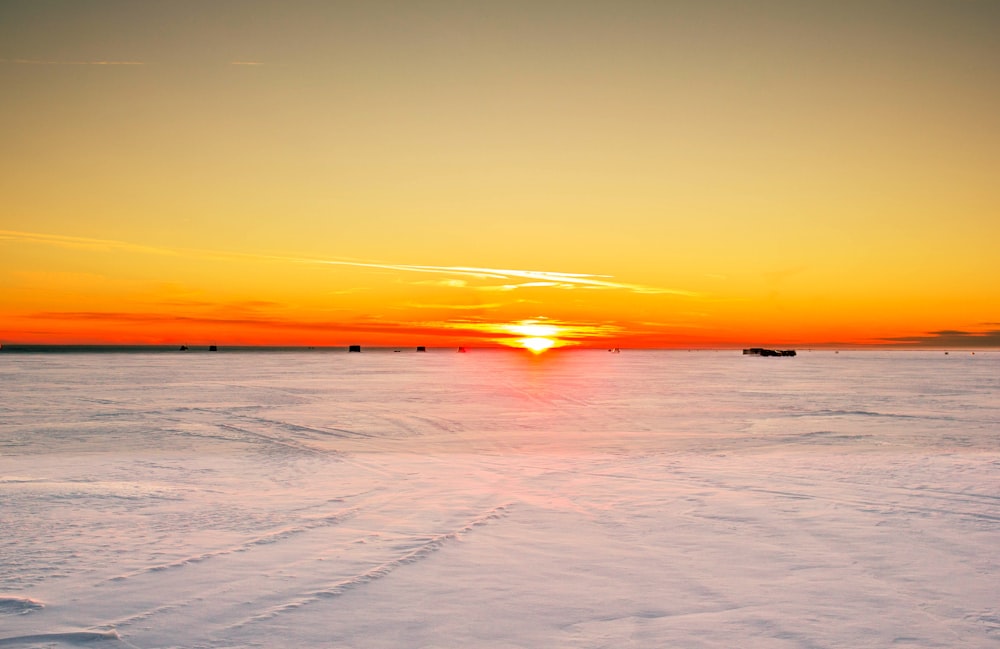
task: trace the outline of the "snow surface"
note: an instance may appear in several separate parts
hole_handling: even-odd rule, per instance
[[[544,353],[431,351],[427,353],[0,354],[0,647],[365,647],[767,647],[1000,647],[1000,353],[803,352],[796,358],[745,358],[738,352],[569,351]]]

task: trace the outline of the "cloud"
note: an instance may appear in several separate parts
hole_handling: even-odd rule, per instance
[[[7,230],[0,230],[0,241],[10,241],[50,245],[59,247],[105,251],[114,250],[162,255],[177,255],[184,254],[180,251],[167,248],[141,245],[114,240],[110,240],[91,238]]]
[[[567,288],[571,289],[576,287],[572,284],[562,284],[555,282],[523,282],[525,283],[482,286],[476,287],[476,290],[485,291],[512,291],[521,288],[529,288],[550,287]]]
[[[626,290],[643,294],[661,294],[694,297],[699,294],[689,291],[648,286],[612,281],[614,276],[606,275],[515,269],[504,269],[463,266],[444,266],[391,264],[337,260],[303,259],[302,263],[311,263],[373,268],[405,272],[432,273],[476,278],[482,280],[508,280],[518,278],[532,281],[520,284],[505,284],[492,290],[510,290],[523,287],[581,288],[610,289]],[[489,290],[487,286],[482,290]]]
[[[453,288],[466,288],[468,284],[467,280],[455,279],[441,279],[439,280],[426,280],[415,282],[413,283],[420,285],[439,286]]]
[[[229,63],[232,65],[247,66],[261,66],[266,65],[262,62],[254,61],[233,61]]]
[[[944,347],[1000,347],[1000,329],[995,329],[977,332],[948,329],[928,332],[924,335],[884,338],[880,340],[899,344],[939,348]]]
[[[434,304],[408,303],[404,306],[408,308],[427,309],[456,310],[482,310],[498,308],[504,306],[504,303],[471,304],[467,305],[453,304]]]
[[[678,329],[710,329],[714,328],[709,325],[688,321],[642,321],[634,323],[630,331],[637,333],[662,333],[666,331]],[[683,315],[702,315],[700,314],[676,314],[680,316]]]
[[[497,324],[486,325],[483,321],[471,318],[467,319],[436,321],[394,321],[375,318],[349,321],[307,321],[237,312],[233,315],[181,315],[166,313],[140,312],[127,312],[49,311],[29,314],[15,317],[37,323],[44,322],[101,323],[108,326],[125,325],[132,327],[168,326],[183,331],[186,325],[196,325],[222,328],[227,331],[236,326],[246,328],[276,332],[309,332],[338,336],[372,334],[391,334],[401,337],[425,336],[429,338],[438,337],[453,338],[457,335],[482,342],[494,342]]]
[[[293,262],[297,259],[256,254],[236,253],[196,249],[174,248],[130,243],[125,241],[9,230],[0,230],[0,241],[46,245],[65,248],[99,251],[115,251],[154,255],[228,261],[244,260],[275,261]]]
[[[171,248],[140,245],[122,241],[8,230],[0,230],[0,240],[98,250],[116,250],[148,254],[194,257],[221,260],[254,260],[367,268],[409,273],[435,274],[449,276],[445,281],[447,286],[466,287],[468,278],[482,281],[499,280],[507,282],[497,287],[475,287],[481,290],[514,290],[520,288],[534,288],[620,290],[649,295],[670,295],[684,297],[699,297],[698,293],[679,289],[656,287],[615,281],[611,275],[518,269],[503,269],[467,266],[444,266],[384,263],[345,259],[325,259],[243,253],[232,253],[206,250]],[[528,280],[519,284],[510,280]]]

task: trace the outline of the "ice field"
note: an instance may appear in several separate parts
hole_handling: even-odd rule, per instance
[[[555,351],[538,356],[510,351],[226,352],[215,353],[0,353],[0,647],[191,648],[271,647],[444,648],[496,647],[719,648],[1000,647],[1000,352],[801,351],[797,358],[746,358],[737,351]]]

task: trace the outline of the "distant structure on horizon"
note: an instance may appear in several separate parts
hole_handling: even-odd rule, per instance
[[[356,352],[360,353],[361,351],[361,345],[350,345],[348,351],[351,352]]]
[[[416,349],[417,352],[426,352],[426,347],[424,346],[418,346]]]
[[[214,352],[218,351],[217,345],[211,345],[209,346],[209,350],[210,352]]]
[[[761,348],[747,348],[749,349],[743,349],[743,355],[749,355],[769,357],[785,356],[792,357],[797,355],[796,350],[776,350]]]

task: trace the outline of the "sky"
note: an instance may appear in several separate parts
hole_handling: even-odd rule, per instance
[[[703,348],[761,346],[999,346],[1000,335],[1000,3],[981,0],[496,2],[255,0],[200,2],[1,0],[0,16],[0,343],[516,346],[523,337],[546,338],[559,346]]]

